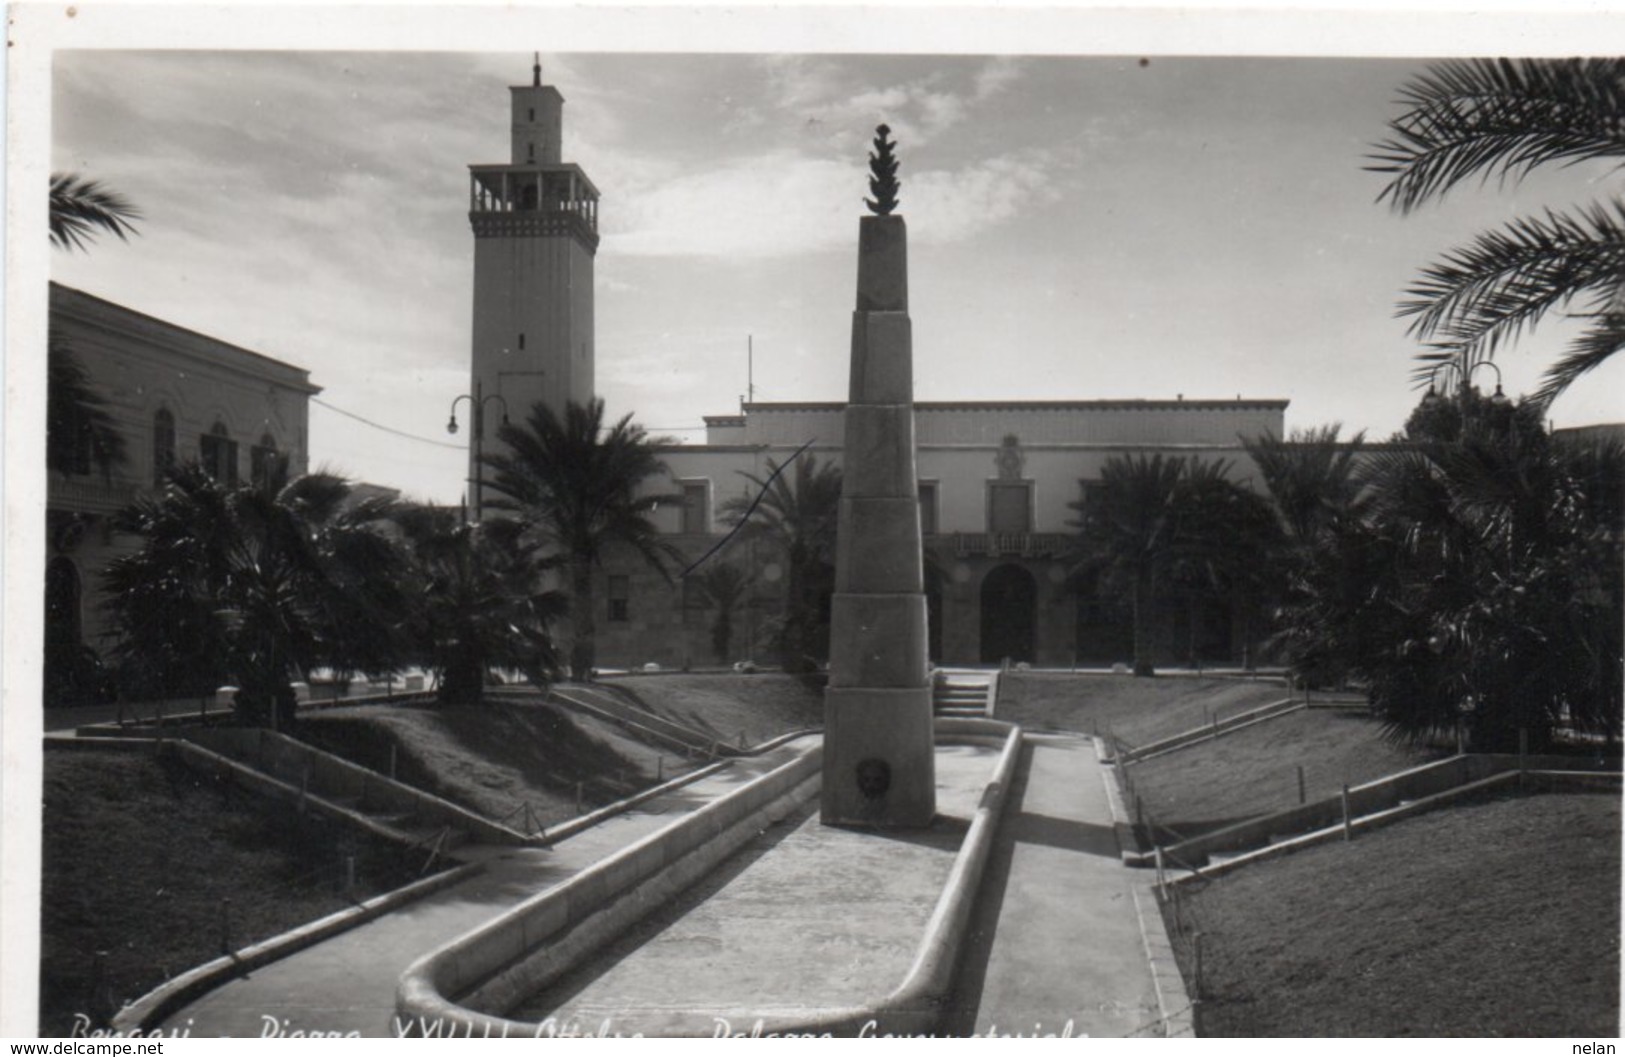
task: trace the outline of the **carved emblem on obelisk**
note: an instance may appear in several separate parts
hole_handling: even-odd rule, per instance
[[[873,142],[875,149],[869,155],[869,163],[872,174],[869,183],[874,199],[864,199],[871,212],[881,216],[890,215],[898,204],[897,197],[900,185],[895,175],[899,164],[893,152],[896,143],[887,139],[890,132],[889,126],[882,124],[877,127]]]

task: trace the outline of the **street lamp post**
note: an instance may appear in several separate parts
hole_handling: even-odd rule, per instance
[[[484,410],[487,402],[496,401],[502,405],[502,422],[505,426],[509,422],[506,403],[501,394],[483,395],[481,382],[475,381],[473,394],[462,394],[453,399],[446,429],[448,433],[455,435],[459,429],[455,414],[458,402],[467,399],[470,403],[472,422],[471,450],[472,470],[470,481],[472,496],[472,522],[479,522],[482,517],[482,482],[480,467],[483,451],[484,427]]]
[[[1466,371],[1462,383],[1464,391],[1468,387],[1472,374],[1482,367],[1488,367],[1495,372],[1496,380],[1496,386],[1494,394],[1490,397],[1490,401],[1498,406],[1510,403],[1503,390],[1502,376],[1498,367],[1493,363],[1487,360],[1481,360]]]

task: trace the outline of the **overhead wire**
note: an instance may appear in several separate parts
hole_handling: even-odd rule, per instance
[[[334,412],[372,427],[397,436],[444,448],[461,451],[465,449],[466,445],[438,440],[410,433],[373,421],[362,416],[338,407],[312,395],[310,401]]]

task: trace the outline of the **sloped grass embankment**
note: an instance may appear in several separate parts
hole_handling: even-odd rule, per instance
[[[1203,996],[1197,1030],[1207,1036],[1530,1036],[1612,1038],[1619,1034],[1621,815],[1618,793],[1564,793],[1501,798],[1431,813],[1362,835],[1353,842],[1320,845],[1226,875],[1181,899],[1182,929],[1169,922],[1187,981],[1192,979],[1190,932],[1202,933]]]
[[[1032,730],[1053,729],[1114,735],[1133,748],[1207,725],[1215,715],[1222,719],[1293,696],[1280,681],[1171,676],[1143,678],[1126,675],[1087,673],[1011,672],[1000,676],[997,716]]]
[[[314,815],[300,816],[286,805],[266,802],[169,759],[131,751],[52,750],[44,753],[40,1009],[40,1034],[61,1037],[74,1029],[76,1014],[101,1027],[116,1009],[184,971],[221,955],[223,900],[233,949],[245,947],[415,880],[422,861],[385,842],[351,832]],[[346,857],[355,856],[357,888],[345,893]]]
[[[690,764],[629,736],[612,724],[570,713],[558,705],[509,698],[471,706],[369,706],[328,710],[301,721],[301,739],[381,773],[389,773],[391,746],[395,748],[396,778],[493,819],[521,828],[524,805],[530,804],[532,819],[548,826],[577,815],[576,788],[587,811],[654,785],[660,772],[668,779]]]
[[[1299,806],[1297,768],[1303,768],[1305,799],[1311,802],[1339,794],[1344,784],[1353,786],[1417,766],[1439,754],[1393,743],[1383,738],[1379,724],[1362,712],[1333,709],[1306,709],[1280,716],[1126,767],[1133,789],[1156,820],[1189,837],[1234,822]]]
[[[642,676],[600,678],[600,684],[629,696],[652,713],[702,732],[723,744],[738,745],[743,732],[747,745],[755,745],[789,731],[823,726],[823,691],[822,680],[779,673],[664,673]]]

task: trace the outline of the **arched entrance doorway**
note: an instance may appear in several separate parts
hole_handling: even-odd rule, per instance
[[[980,654],[982,663],[999,663],[1008,658],[1011,662],[1033,661],[1035,657],[1037,584],[1032,574],[1019,565],[1006,564],[993,569],[983,580],[980,595]]]

